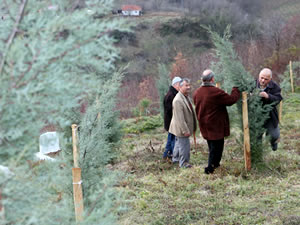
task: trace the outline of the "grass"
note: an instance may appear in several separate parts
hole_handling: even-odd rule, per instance
[[[265,156],[265,163],[254,167],[249,173],[244,170],[243,148],[237,144],[232,136],[226,140],[225,149],[220,168],[212,175],[207,175],[203,173],[208,157],[206,142],[198,136],[197,141],[197,148],[192,148],[191,162],[194,166],[190,169],[180,169],[175,165],[162,161],[162,155],[167,135],[161,126],[152,130],[139,133],[127,133],[124,139],[121,157],[114,168],[125,170],[128,176],[120,182],[121,189],[125,192],[130,207],[120,218],[120,224],[225,224],[300,224],[300,186],[299,181],[300,177],[299,170],[300,148],[300,118],[299,105],[300,94],[294,94],[286,97],[283,109],[283,120],[281,126],[281,140],[278,151],[273,152],[268,145]]]

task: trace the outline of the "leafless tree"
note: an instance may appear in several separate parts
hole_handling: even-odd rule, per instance
[[[264,20],[262,27],[262,31],[265,43],[272,47],[270,48],[275,50],[277,66],[280,62],[280,51],[284,43],[283,34],[284,36],[283,29],[286,24],[285,20],[281,15],[277,13],[274,13],[270,15]]]

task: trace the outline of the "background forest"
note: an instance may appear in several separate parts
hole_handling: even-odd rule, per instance
[[[0,225],[29,224],[242,224],[299,224],[299,157],[300,153],[299,144],[300,38],[300,0],[292,0],[114,0],[0,0]],[[192,162],[194,166],[191,170],[181,170],[161,160],[166,137],[162,122],[161,101],[174,75],[192,79],[193,91],[200,85],[200,73],[209,66],[220,70],[223,55],[233,54],[234,65],[228,66],[230,62],[225,62],[223,71],[241,72],[243,90],[247,89],[247,81],[254,79],[263,67],[271,68],[276,82],[280,83],[286,101],[281,125],[282,137],[278,152],[269,153],[266,146],[260,162],[249,172],[245,172],[239,129],[233,120],[233,135],[225,141],[226,150],[221,169],[208,178],[202,171],[207,159],[207,150],[199,132],[192,150]],[[82,170],[82,182],[84,210],[82,222],[75,221],[72,180],[73,154],[71,124],[78,124],[79,166]],[[37,160],[33,155],[39,151],[39,135],[53,131],[58,132],[61,151],[52,156],[56,161]],[[127,17],[113,13],[127,3],[141,6],[143,13],[137,17]],[[289,80],[289,61],[293,63],[295,93],[291,93],[291,86]],[[236,111],[228,109],[234,121]],[[222,82],[225,90],[229,84]]]
[[[140,17],[129,18],[128,22],[134,32],[116,33],[118,44],[122,48],[120,65],[129,64],[119,95],[121,101],[118,105],[122,116],[127,117],[132,115],[132,107],[136,106],[138,102],[145,98],[151,100],[150,112],[157,113],[159,94],[156,90],[155,84],[161,73],[159,64],[166,65],[170,78],[177,75],[191,78],[195,88],[199,86],[197,82],[203,70],[209,67],[211,63],[215,61],[213,46],[208,34],[202,26],[210,26],[215,31],[222,35],[227,25],[231,24],[232,40],[234,48],[246,69],[255,77],[264,66],[272,69],[275,81],[280,82],[280,75],[284,73],[290,60],[299,62],[300,48],[300,16],[297,10],[300,6],[300,2],[296,0],[249,1],[235,0],[198,1],[172,0],[124,1],[116,1],[115,10],[126,4],[140,5],[143,9],[144,15]]]

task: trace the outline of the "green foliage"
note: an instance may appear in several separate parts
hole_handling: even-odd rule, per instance
[[[223,38],[220,35],[208,28],[208,31],[211,35],[214,44],[216,48],[216,55],[219,61],[215,64],[213,68],[218,75],[218,79],[223,81],[222,87],[224,87],[228,92],[233,86],[238,87],[241,92],[246,91],[248,94],[248,113],[250,133],[251,159],[253,163],[261,162],[263,159],[263,147],[262,143],[258,138],[263,134],[265,130],[263,127],[264,123],[269,116],[269,112],[273,107],[270,105],[263,105],[258,93],[260,92],[255,88],[255,82],[253,78],[250,73],[246,71],[234,50],[232,44],[229,40],[231,36],[230,31],[229,25],[224,32]],[[242,122],[241,118],[242,112],[242,103],[240,100],[237,104],[237,112],[235,112],[235,118],[237,114],[240,119],[238,124],[242,130]]]
[[[283,74],[279,76],[280,80],[280,86],[282,91],[285,95],[291,92],[292,90],[291,83],[290,68],[290,64],[288,64]],[[294,89],[297,93],[297,86],[296,86],[300,81],[299,70],[300,72],[300,62],[292,62],[292,66],[294,85]]]
[[[122,121],[123,127],[123,131],[126,133],[135,133],[137,134],[142,133],[146,131],[152,130],[163,125],[163,121],[161,116],[159,115],[155,115],[157,116],[146,116],[135,119],[131,119],[125,120]]]
[[[280,86],[283,92],[283,93],[287,94],[287,93],[291,92],[291,83],[290,70],[290,66],[289,63],[286,67],[286,69],[283,74],[284,75],[280,75]],[[300,82],[300,62],[292,62],[293,79],[294,83],[294,90],[295,88],[296,84]]]
[[[209,38],[206,31],[201,26],[201,20],[197,18],[193,18],[186,17],[182,18],[171,20],[165,23],[163,23],[159,29],[160,35],[164,36],[172,34],[180,35],[185,33],[190,37],[196,38],[200,38],[207,41],[209,40]]]
[[[148,109],[151,103],[151,100],[147,99],[148,98],[144,98],[140,100],[138,105],[133,109],[133,115],[136,116],[147,116],[149,114],[149,110]]]
[[[105,35],[106,31],[112,26],[118,26],[117,22],[107,22],[93,18],[97,15],[104,13],[109,4],[107,2],[99,9],[93,6],[93,14],[89,14],[87,9],[92,7],[93,1],[86,1],[87,7],[81,10],[76,10],[71,13],[67,11],[72,6],[67,7],[66,1],[51,1],[57,8],[50,11],[47,1],[41,1],[37,3],[33,1],[28,1],[23,17],[19,25],[19,30],[8,50],[4,46],[8,45],[7,40],[12,31],[13,17],[8,16],[0,22],[1,34],[1,42],[2,56],[1,60],[4,64],[0,79],[1,86],[0,119],[1,126],[0,130],[1,142],[0,151],[1,161],[14,156],[24,147],[30,149],[24,153],[24,157],[28,157],[38,150],[31,146],[37,146],[38,137],[36,138],[44,124],[53,124],[59,127],[70,127],[71,121],[64,115],[72,109],[78,107],[80,101],[84,99],[89,98],[99,91],[99,82],[104,78],[108,78],[110,73],[114,68],[114,62],[119,52],[113,47],[113,40]],[[18,15],[18,3],[13,3],[3,10],[10,15]],[[24,125],[24,121],[29,125]]]
[[[62,157],[61,159],[55,162],[43,162],[39,164],[35,164],[31,165],[31,169],[28,165],[12,165],[14,175],[10,176],[3,176],[0,171],[0,181],[2,192],[2,202],[5,210],[4,221],[1,217],[0,224],[61,224],[60,221],[64,221],[64,224],[70,224],[74,223],[74,213],[72,197],[71,172],[71,167],[65,165]]]
[[[279,75],[280,81],[280,85],[282,92],[283,93],[287,93],[291,92],[291,86],[290,77],[289,66],[287,66],[287,68],[283,75]]]
[[[84,184],[85,193],[88,196],[94,193],[94,185],[100,190],[104,187],[97,187],[100,185],[98,181],[103,175],[103,171],[105,171],[105,167],[117,154],[116,150],[120,143],[121,133],[121,127],[118,121],[118,113],[114,112],[115,102],[115,97],[120,85],[120,73],[115,73],[113,78],[105,83],[103,83],[100,95],[95,101],[93,105],[90,106],[84,115],[79,127],[79,136],[80,158],[80,165],[83,171],[83,177],[87,180]]]
[[[159,95],[160,107],[160,113],[163,119],[164,113],[164,108],[163,104],[164,98],[166,94],[168,91],[170,83],[169,74],[169,72],[166,65],[162,64],[158,64],[158,72],[159,76],[157,80],[156,81],[156,87],[158,91]]]
[[[118,20],[113,20],[105,15],[110,13],[112,2],[107,0],[86,0],[84,6],[78,6],[78,1],[72,3],[68,0],[53,0],[49,6],[49,1],[39,1],[27,0],[21,18],[17,20],[21,7],[20,1],[13,1],[8,4],[1,4],[1,15],[5,15],[0,24],[1,31],[0,38],[0,74],[1,89],[0,94],[0,164],[7,166],[16,174],[10,178],[0,175],[0,184],[5,210],[4,221],[1,217],[0,224],[75,224],[72,185],[71,167],[72,163],[70,129],[71,123],[80,123],[80,163],[83,169],[82,175],[85,206],[85,212],[83,224],[115,224],[117,212],[120,208],[117,202],[120,197],[114,186],[120,176],[106,169],[106,165],[115,156],[120,138],[120,128],[115,111],[115,96],[120,83],[121,76],[116,71],[115,62],[120,52],[114,46],[114,39],[109,36],[111,30],[120,29],[122,22]],[[62,154],[55,163],[43,162],[39,165],[31,161],[34,153],[39,151],[38,146],[38,141],[41,130],[48,125],[55,126],[57,131],[62,131],[60,146],[62,150]],[[90,106],[83,118],[79,110],[83,103]],[[99,111],[102,119],[94,121]],[[101,104],[97,105],[96,96]],[[17,23],[16,30],[13,26]],[[9,37],[13,37],[9,43]]]
[[[122,43],[128,43],[133,46],[137,46],[138,45],[137,40],[135,33],[126,31],[125,31],[116,30],[112,31],[110,35],[117,41],[115,42],[119,44]]]

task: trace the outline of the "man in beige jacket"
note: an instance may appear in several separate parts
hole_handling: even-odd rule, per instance
[[[168,131],[176,136],[175,141],[175,145],[172,159],[173,163],[179,162],[179,167],[189,168],[192,166],[189,164],[190,154],[190,143],[189,138],[193,133],[196,129],[196,116],[193,108],[191,103],[192,101],[188,96],[191,90],[190,83],[190,79],[184,78],[180,83],[179,91],[175,97],[173,101],[173,114],[169,129]]]

